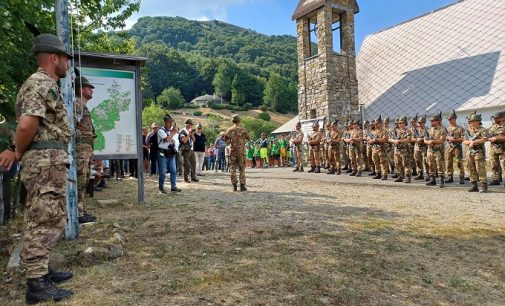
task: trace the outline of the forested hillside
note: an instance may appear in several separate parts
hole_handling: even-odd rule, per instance
[[[193,21],[178,17],[142,17],[127,33],[137,41],[137,55],[147,56],[150,60],[147,65],[147,83],[144,87],[144,97],[157,100],[167,88],[172,92],[180,91],[183,98],[188,102],[200,95],[214,93],[239,106],[257,106],[264,105],[280,112],[297,111],[296,86],[296,38],[289,36],[268,36],[219,21]]]

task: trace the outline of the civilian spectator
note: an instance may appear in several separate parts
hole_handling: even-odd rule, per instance
[[[179,148],[181,152],[183,159],[183,173],[185,183],[197,182],[199,181],[196,176],[196,161],[194,149],[195,137],[195,132],[196,132],[193,128],[193,123],[191,119],[187,119],[185,123],[185,129],[181,130],[179,134],[180,147]],[[191,173],[191,181],[189,177]]]
[[[146,173],[148,172],[149,154],[149,147],[146,142],[148,132],[147,128],[143,128],[142,141],[143,150],[143,154],[142,158],[144,165],[144,173]]]
[[[151,126],[152,130],[147,136],[146,139],[146,143],[149,147],[150,171],[150,175],[156,175],[157,171],[158,149],[157,133],[159,128],[157,124],[153,123]]]
[[[209,169],[209,149],[208,145],[205,149],[204,161],[203,162],[202,171],[210,170]]]
[[[225,149],[226,168],[226,172],[227,172],[231,169],[229,169],[230,159],[231,151],[231,147],[229,144]]]
[[[176,186],[176,168],[177,140],[176,142],[177,130],[173,125],[174,121],[169,115],[165,115],[164,120],[164,126],[158,129],[157,138],[159,146],[158,161],[159,185],[159,192],[163,194],[167,193],[164,187],[165,179],[167,171],[167,167],[170,174],[170,178],[171,192],[178,192],[182,191]]]
[[[204,133],[203,132],[203,127],[201,123],[198,123],[196,128],[196,132],[194,135],[195,140],[194,145],[194,152],[196,159],[196,175],[201,176],[202,176],[203,167],[206,147],[205,148],[206,142],[206,137]]]
[[[215,144],[215,148],[216,162],[215,171],[222,170],[220,171],[224,172],[226,167],[225,150],[227,146],[227,145],[224,139],[224,132],[222,132],[221,134],[220,132],[220,137],[216,139]]]
[[[215,158],[215,149],[213,144],[209,146],[208,153],[208,170],[214,170]]]

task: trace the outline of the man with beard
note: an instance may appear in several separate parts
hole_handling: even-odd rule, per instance
[[[67,112],[61,96],[58,80],[66,76],[70,55],[59,38],[51,34],[43,34],[36,37],[33,49],[39,69],[25,81],[17,96],[16,109],[18,124],[15,137],[16,155],[22,166],[21,179],[27,190],[27,194],[24,227],[24,241],[21,256],[27,279],[26,302],[30,304],[51,300],[58,301],[69,297],[73,294],[71,291],[57,288],[54,284],[64,281],[72,277],[72,273],[58,273],[48,269],[50,249],[56,244],[64,229],[67,221],[66,202],[67,170],[69,163],[67,151],[71,136]]]
[[[78,199],[79,223],[87,223],[96,221],[96,217],[86,211],[85,198],[86,184],[90,167],[90,163],[93,152],[93,147],[95,135],[90,113],[86,104],[92,97],[94,86],[89,82],[87,78],[81,76],[76,79],[76,110],[75,123],[77,138],[77,151],[76,149],[77,171]]]

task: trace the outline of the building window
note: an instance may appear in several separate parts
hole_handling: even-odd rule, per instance
[[[311,111],[310,109],[310,119],[315,119],[317,114],[316,111],[316,109],[312,109]]]
[[[341,22],[342,14],[338,14],[339,18],[338,21],[337,21],[332,24],[333,44],[333,50],[338,53],[341,53],[342,48],[342,31]]]
[[[310,56],[317,55],[318,53],[318,38],[317,33],[318,29],[317,22],[315,23],[309,22],[309,34]]]

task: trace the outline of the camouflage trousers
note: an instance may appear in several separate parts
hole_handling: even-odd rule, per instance
[[[414,152],[414,158],[417,170],[420,174],[426,172],[424,173],[429,173],[429,168],[427,154],[427,148],[423,146],[424,147],[419,147],[416,145]]]
[[[383,175],[387,175],[388,173],[388,158],[386,153],[383,149],[373,148],[372,151],[372,157],[375,165],[375,169],[377,173],[381,173]]]
[[[49,251],[56,243],[63,232],[67,221],[66,202],[67,169],[66,165],[55,165],[44,167],[31,167],[26,164],[21,173],[21,179],[27,190],[27,199],[24,222],[24,240],[21,255],[23,267],[26,269],[26,278],[38,278],[48,274],[49,255]]]
[[[479,180],[484,183],[488,182],[487,181],[486,162],[485,155],[483,151],[477,151],[473,153],[468,149],[466,157],[467,161],[467,167],[470,173],[470,180],[473,184],[479,181]]]
[[[331,147],[329,151],[329,159],[330,167],[332,167],[334,169],[340,169],[341,166],[340,161],[340,147],[339,145],[335,145]]]
[[[316,146],[310,146],[309,152],[309,156],[310,166],[313,167],[319,167],[321,166],[320,161],[320,148],[317,144]]]
[[[365,169],[369,169],[370,167],[370,165],[368,153],[368,149],[366,144],[361,144],[361,154],[363,161]]]
[[[299,168],[303,168],[304,163],[303,156],[303,147],[301,146],[297,146],[295,147],[296,161],[296,166]]]
[[[437,174],[441,176],[444,176],[446,171],[445,170],[445,159],[443,150],[438,150],[428,149],[427,157],[429,166],[429,175],[432,176],[437,176]]]
[[[406,150],[396,150],[395,153],[395,164],[396,170],[398,174],[400,177],[411,176],[412,174],[413,158],[411,154],[409,149],[404,149]]]
[[[350,165],[350,161],[348,153],[348,145],[346,144],[343,145],[342,155],[342,159],[341,159],[343,162],[345,167],[351,166]]]
[[[366,148],[367,152],[366,157],[368,161],[368,166],[369,164],[370,171],[375,172],[375,165],[373,161],[372,155],[372,147],[371,145],[367,145]]]
[[[76,158],[77,162],[77,176],[78,198],[78,206],[79,216],[83,216],[86,211],[85,200],[86,184],[87,184],[91,158],[93,154],[93,149],[91,145],[85,144],[78,144],[77,149],[77,154]]]
[[[357,145],[353,145],[352,148],[350,145],[349,150],[349,157],[351,166],[353,171],[362,171],[363,160],[362,158],[361,151],[361,147]]]
[[[505,150],[500,148],[497,148],[492,145],[491,147],[490,154],[490,160],[492,168],[493,178],[494,181],[499,181],[500,177],[500,176],[504,178],[505,178]]]
[[[245,169],[245,158],[243,154],[238,154],[240,155],[232,154],[234,155],[230,155],[229,160],[230,158],[229,165],[231,173],[231,180],[232,184],[237,184],[240,180],[240,184],[244,185],[246,184]],[[239,180],[237,180],[237,168],[239,172]]]
[[[395,167],[395,158],[394,149],[390,146],[392,145],[388,145],[388,149],[386,151],[387,156],[388,164],[391,168]]]
[[[454,159],[458,160],[457,161],[457,166],[459,170],[459,174],[460,178],[465,176],[465,171],[463,161],[463,157],[462,146],[460,145],[452,148],[450,147],[452,146],[446,146],[445,153],[445,155],[447,163],[447,174],[450,178],[454,176]]]
[[[320,149],[321,156],[320,160],[322,165],[326,165],[327,161],[327,153],[328,153],[326,145],[321,145],[321,151]]]

